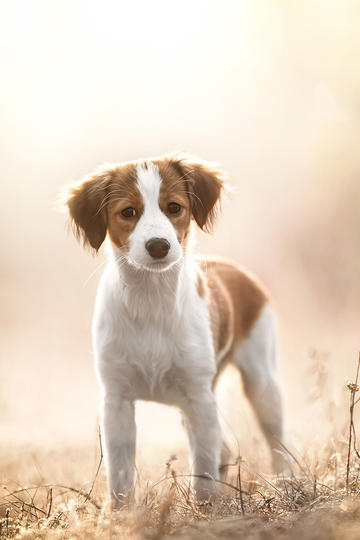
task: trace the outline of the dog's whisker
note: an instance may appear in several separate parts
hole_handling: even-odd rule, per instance
[[[83,287],[87,287],[86,286],[94,275],[102,268],[107,264],[107,260],[104,260],[93,270],[83,284]]]

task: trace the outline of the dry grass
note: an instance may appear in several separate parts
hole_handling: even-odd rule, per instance
[[[142,474],[137,483],[136,503],[116,513],[111,513],[107,505],[105,474],[102,465],[101,439],[97,453],[97,462],[91,466],[85,449],[45,452],[24,450],[13,455],[6,451],[2,457],[0,504],[0,538],[76,538],[80,539],[101,538],[146,538],[151,539],[170,538],[181,539],[244,538],[258,540],[275,539],[360,539],[360,456],[357,449],[354,413],[358,401],[357,397],[360,360],[360,355],[355,380],[348,385],[350,397],[348,432],[333,440],[316,456],[316,460],[289,454],[294,473],[287,478],[265,476],[252,469],[247,463],[239,459],[228,467],[228,483],[220,485],[222,495],[215,504],[197,505],[189,486],[190,476],[176,470],[174,457],[169,459],[162,477],[150,483]],[[73,479],[71,486],[61,482],[61,477]],[[92,480],[82,485],[81,480],[89,476],[90,468]],[[22,479],[21,486],[15,478]]]

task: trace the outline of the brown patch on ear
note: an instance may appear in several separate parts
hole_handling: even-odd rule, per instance
[[[66,203],[75,234],[78,239],[82,239],[84,246],[90,245],[97,253],[106,236],[107,228],[105,207],[109,193],[108,192],[113,170],[109,169],[96,171],[94,174],[71,186],[67,190]]]
[[[176,168],[186,182],[191,202],[192,214],[198,226],[206,232],[210,232],[218,210],[221,195],[224,185],[225,175],[222,171],[211,164],[194,157],[181,155],[174,155],[170,160],[171,165]]]

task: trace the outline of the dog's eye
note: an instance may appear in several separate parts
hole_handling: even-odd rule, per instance
[[[172,214],[176,214],[180,212],[181,211],[181,207],[178,203],[172,202],[168,204],[168,212]]]
[[[133,207],[130,207],[126,208],[121,211],[121,215],[126,218],[131,218],[136,216],[136,209],[132,208]]]

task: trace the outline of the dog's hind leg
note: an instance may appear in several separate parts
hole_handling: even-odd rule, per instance
[[[274,315],[270,306],[266,305],[255,324],[248,338],[240,343],[231,360],[233,364],[240,370],[244,385],[244,390],[249,401],[252,406],[271,451],[273,468],[275,472],[281,472],[288,468],[288,461],[284,455],[283,438],[283,421],[282,400],[276,365],[276,336],[274,320]]]

